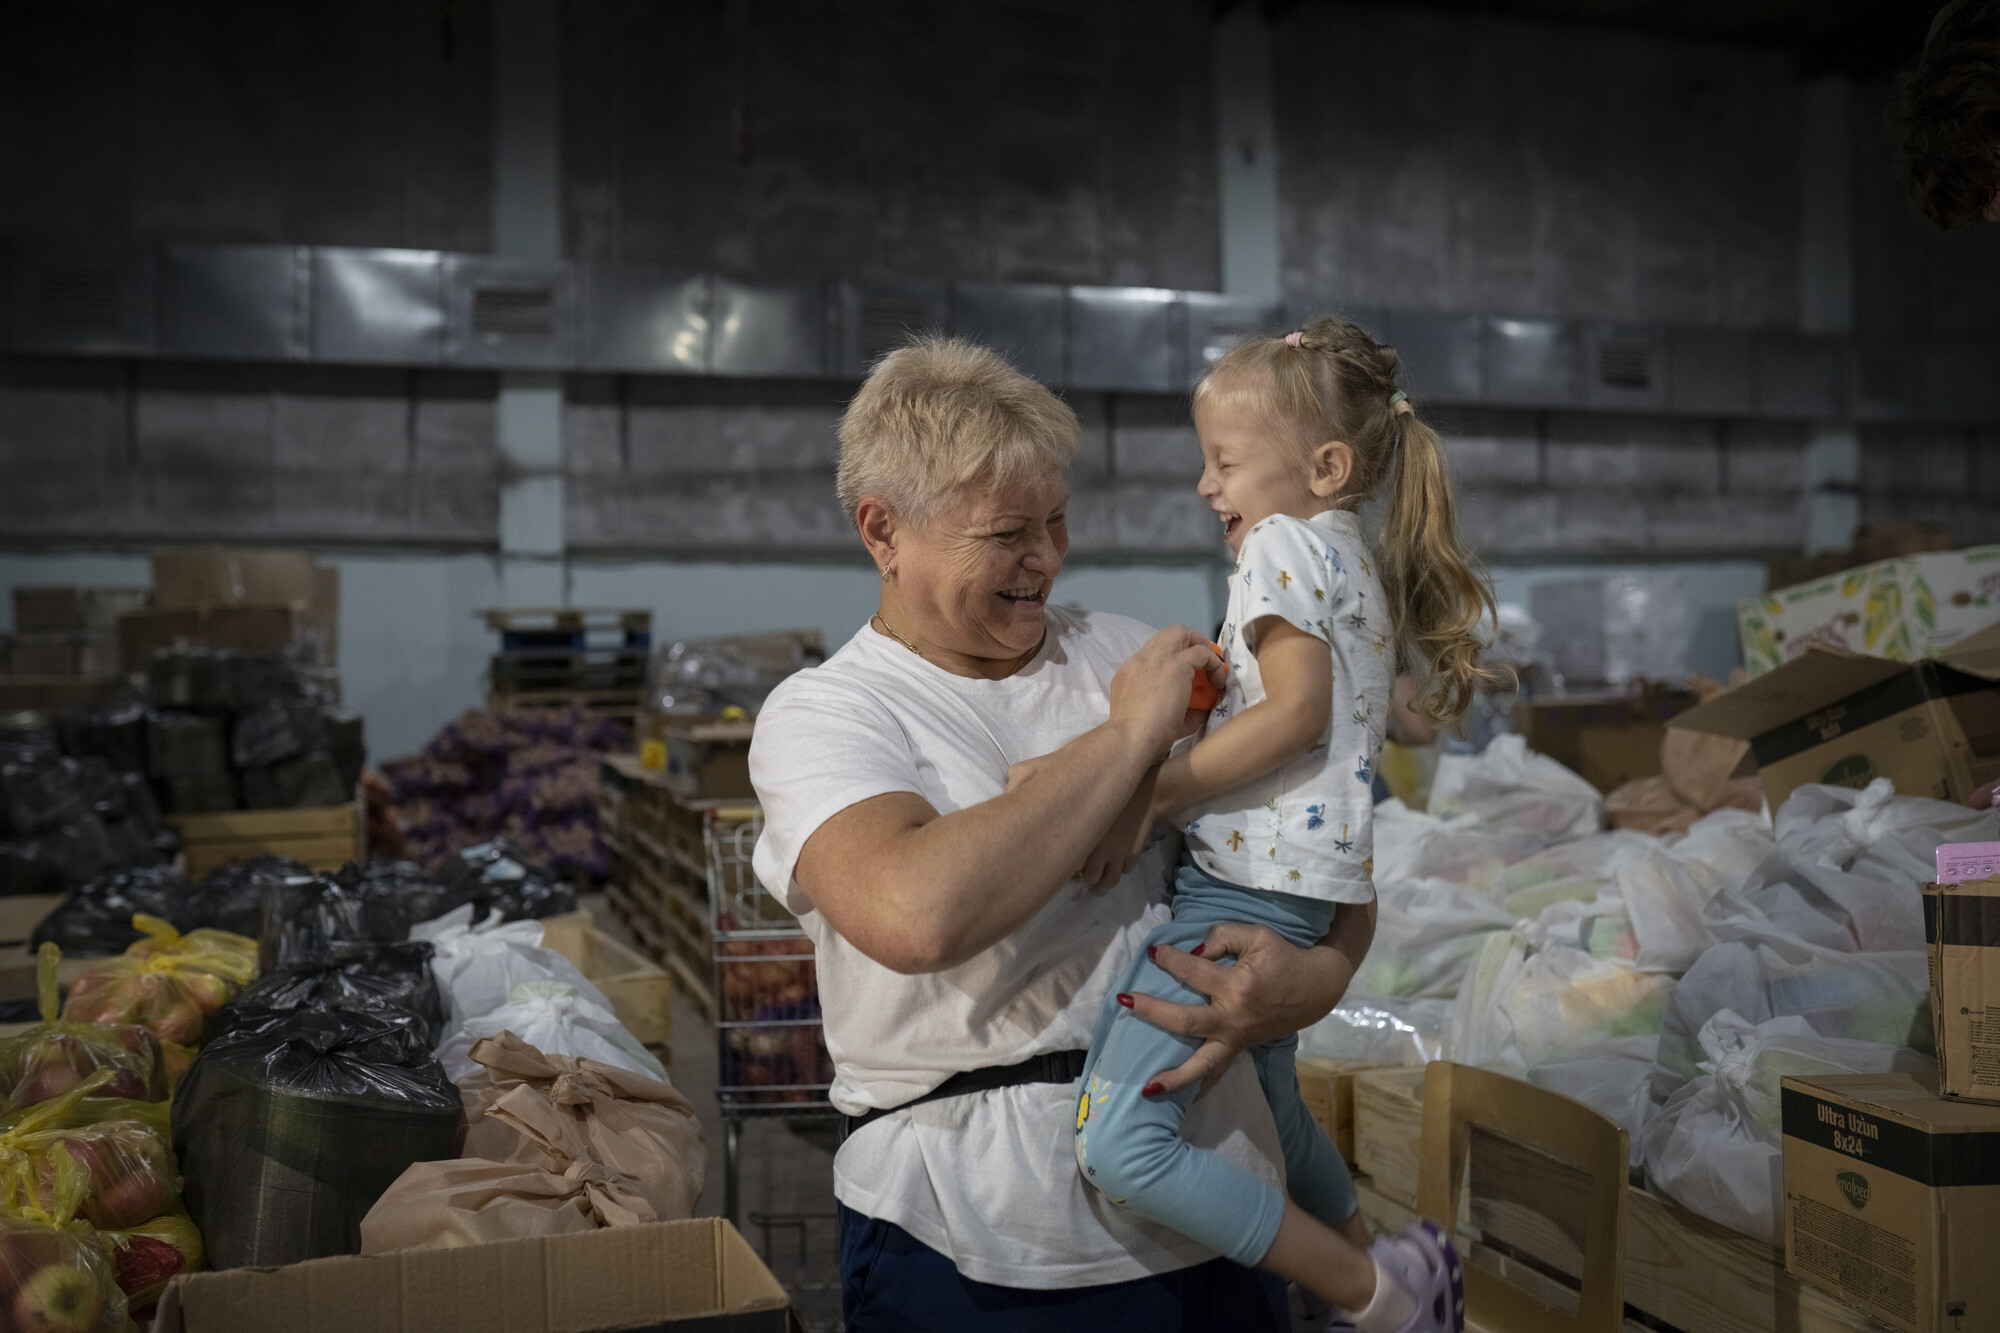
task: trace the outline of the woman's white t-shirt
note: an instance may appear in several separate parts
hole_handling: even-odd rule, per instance
[[[801,847],[824,821],[849,806],[888,792],[916,792],[943,814],[998,796],[1012,763],[1051,752],[1107,719],[1111,677],[1151,632],[1136,620],[1051,606],[1043,650],[1018,674],[997,682],[954,676],[867,627],[824,664],[783,681],[759,713],[749,767],[767,821],[753,860],[760,882],[778,893],[814,940],[826,1038],[836,1071],[831,1100],[846,1114],[905,1104],[961,1070],[1010,1064],[1043,1052],[1086,1048],[1106,993],[1153,926],[1165,920],[1173,843],[1158,845],[1120,883],[1102,891],[1073,880],[1013,935],[958,966],[929,975],[900,975],[874,962],[833,931],[792,876]],[[835,1157],[835,1196],[858,1212],[899,1225],[975,1281],[1037,1289],[1106,1284],[1178,1269],[1215,1257],[1213,1252],[1110,1203],[1084,1184],[1074,1163],[1074,1085],[1028,1084],[935,1101],[884,1117],[851,1136]],[[1271,1116],[1250,1065],[1240,1058],[1184,1121],[1183,1136],[1282,1186],[1282,1158]]]

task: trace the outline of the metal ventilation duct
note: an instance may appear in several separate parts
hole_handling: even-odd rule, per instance
[[[1182,393],[1240,338],[1303,324],[1327,306],[1251,304],[1216,293],[1134,288],[902,280],[777,283],[595,264],[545,263],[417,250],[244,245],[55,243],[23,239],[6,247],[0,341],[23,353],[855,380],[912,334],[940,330],[987,343],[1034,377],[1059,388],[1142,393]],[[1413,396],[1428,403],[1822,420],[2000,422],[2000,345],[1979,342],[1893,343],[1774,332],[1671,328],[1482,314],[1347,309],[1342,312],[1396,346]]]

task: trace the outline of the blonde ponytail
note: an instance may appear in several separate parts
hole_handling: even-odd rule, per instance
[[[1394,618],[1399,669],[1410,671],[1421,682],[1414,709],[1433,723],[1453,724],[1469,710],[1479,689],[1507,685],[1512,677],[1482,665],[1481,621],[1496,614],[1490,585],[1459,537],[1453,492],[1440,441],[1398,387],[1399,356],[1351,322],[1325,317],[1284,338],[1253,338],[1227,351],[1195,391],[1196,407],[1224,398],[1255,415],[1276,437],[1290,439],[1305,457],[1326,440],[1345,441],[1355,457],[1354,476],[1334,505],[1354,510],[1388,480],[1392,484],[1376,545],[1383,585]]]
[[[1506,684],[1506,678],[1481,664],[1480,622],[1496,615],[1491,588],[1462,544],[1457,527],[1454,496],[1439,437],[1413,411],[1394,414],[1400,436],[1396,469],[1376,545],[1384,590],[1395,615],[1402,663],[1416,673],[1421,687],[1412,707],[1430,721],[1449,724],[1465,715],[1480,688]]]

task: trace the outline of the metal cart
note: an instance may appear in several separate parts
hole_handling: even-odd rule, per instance
[[[717,1099],[725,1133],[725,1217],[740,1225],[740,1136],[745,1120],[769,1118],[831,1118],[837,1115],[828,1098],[833,1069],[825,1047],[812,944],[789,912],[758,883],[751,866],[752,853],[764,822],[757,806],[719,806],[703,810],[703,841],[708,870],[708,895],[713,951],[718,1048]],[[789,1225],[792,1219],[758,1217],[761,1227]]]

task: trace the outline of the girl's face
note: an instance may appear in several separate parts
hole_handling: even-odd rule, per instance
[[[1193,412],[1205,464],[1196,491],[1221,518],[1225,541],[1232,552],[1239,552],[1244,535],[1257,523],[1277,513],[1307,519],[1328,508],[1328,496],[1317,493],[1312,466],[1291,444],[1271,438],[1258,422],[1226,401],[1203,402]]]

